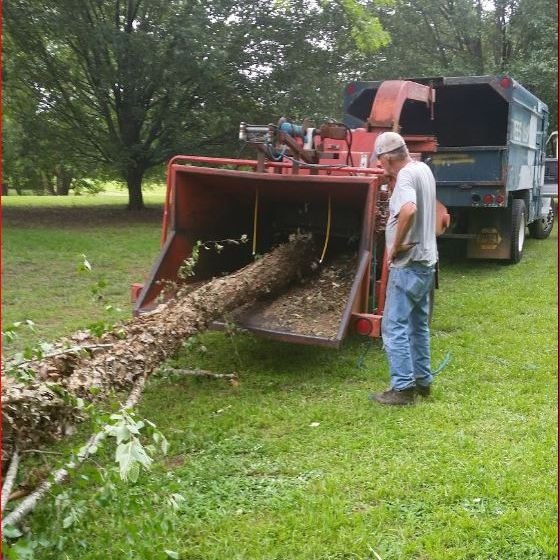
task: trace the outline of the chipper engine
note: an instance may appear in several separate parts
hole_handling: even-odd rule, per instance
[[[330,120],[315,128],[307,120],[299,125],[283,118],[277,123],[263,126],[241,123],[238,137],[256,150],[256,159],[231,159],[180,155],[171,159],[168,168],[161,251],[144,286],[134,285],[135,314],[149,311],[171,294],[165,286],[189,283],[193,286],[239,269],[297,232],[311,233],[316,243],[318,267],[314,276],[297,282],[284,293],[253,302],[213,325],[216,329],[230,323],[258,334],[290,342],[338,347],[350,329],[370,337],[379,337],[388,272],[384,251],[384,234],[392,183],[372,160],[375,139],[381,132],[398,129],[401,112],[409,103],[429,119],[433,117],[435,95],[432,87],[409,81],[386,81],[378,90],[369,116],[362,127],[352,129],[341,123]],[[426,159],[437,149],[435,136],[404,134],[413,158]],[[206,248],[209,242],[220,242],[220,251],[199,250],[192,277],[180,278],[180,269],[201,241]]]

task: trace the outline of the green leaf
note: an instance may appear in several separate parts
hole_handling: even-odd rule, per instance
[[[139,433],[139,432],[145,425],[145,423],[141,420],[140,420],[135,423],[134,427],[136,431],[136,432],[133,433]]]
[[[135,438],[133,438],[132,443],[133,443],[132,448],[132,452],[133,458],[143,465],[144,467],[148,468],[151,464],[153,462],[152,458],[148,456],[145,450],[139,441]]]
[[[128,427],[124,424],[116,424],[118,425],[107,426],[106,430],[109,435],[116,438],[117,445],[121,443],[130,439],[131,433]]]
[[[83,267],[82,270],[84,270],[91,271],[92,269],[90,262],[87,259],[86,255],[84,254],[81,255],[82,259],[81,266]]]
[[[119,470],[121,479],[125,481],[130,480],[134,482],[138,479],[140,464],[148,469],[153,461],[146,453],[138,439],[133,437],[129,442],[118,444],[115,455],[115,459],[119,464]]]
[[[162,435],[161,446],[162,453],[165,455],[167,455],[169,448],[169,444],[167,439]]]
[[[177,560],[179,559],[179,553],[166,549],[164,551],[167,555],[168,557],[172,559]]]
[[[12,330],[5,330],[7,331],[2,331],[2,337],[8,342],[12,342],[16,337],[16,335],[14,331]]]
[[[134,463],[134,458],[132,452],[132,448],[133,442],[129,441],[118,445],[115,454],[115,459],[119,465],[119,472],[121,479],[125,481],[128,480],[132,467]]]
[[[19,537],[22,536],[22,532],[17,528],[16,527],[11,525],[6,525],[2,530],[2,536],[10,539],[14,539]]]
[[[140,465],[137,463],[132,463],[129,469],[127,474],[127,478],[124,478],[125,481],[127,479],[134,483],[138,480],[140,469]]]
[[[36,543],[25,539],[21,539],[6,551],[7,557],[11,560],[36,560],[36,557],[34,551],[36,547]],[[4,554],[4,549],[2,551]]]

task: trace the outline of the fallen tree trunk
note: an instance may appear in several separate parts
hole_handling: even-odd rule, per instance
[[[13,453],[8,471],[2,486],[2,490],[0,510],[3,512],[6,505],[9,499],[16,478],[19,465],[19,454],[17,448]]]
[[[205,330],[212,321],[221,317],[227,312],[268,293],[281,291],[299,276],[308,273],[313,261],[313,247],[309,236],[297,236],[290,242],[278,247],[262,258],[225,277],[212,280],[198,289],[162,308],[157,312],[144,315],[134,319],[120,329],[120,338],[110,336],[111,347],[105,351],[79,358],[71,371],[55,383],[36,382],[25,383],[3,376],[2,391],[2,428],[3,462],[9,460],[9,451],[16,445],[21,450],[38,445],[44,441],[64,434],[66,425],[76,419],[80,412],[56,389],[63,389],[72,396],[91,399],[103,397],[109,390],[129,388],[140,377],[149,375],[158,364],[178,350],[184,340],[198,332]],[[30,369],[38,373],[45,364],[38,363]]]
[[[221,317],[227,312],[268,293],[280,291],[309,269],[313,257],[311,240],[307,237],[297,237],[291,242],[281,246],[259,260],[228,276],[213,280],[178,300],[161,312],[138,317],[125,327],[126,338],[115,343],[110,351],[80,363],[68,381],[67,387],[73,394],[87,396],[89,388],[94,387],[103,393],[105,389],[117,387],[122,388],[130,386],[140,376],[152,371],[159,363],[176,352],[184,340],[207,328],[212,321]]]

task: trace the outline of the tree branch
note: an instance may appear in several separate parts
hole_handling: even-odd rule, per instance
[[[235,374],[227,374],[217,373],[205,370],[197,369],[183,369],[167,368],[166,371],[176,375],[186,376],[201,377],[216,379],[227,379],[231,381],[237,381],[239,377]]]
[[[76,461],[68,461],[65,466],[57,470],[53,475],[51,480],[45,480],[14,509],[9,515],[2,519],[2,529],[6,526],[19,524],[37,505],[41,500],[54,486],[62,484],[67,480],[71,472],[79,469],[92,453],[92,449],[96,448],[106,437],[107,431],[102,430],[92,435],[78,456]],[[147,374],[137,379],[127,400],[120,408],[119,413],[124,410],[134,408],[138,402],[147,378]],[[2,499],[4,499],[4,489],[3,487]]]
[[[13,452],[11,459],[10,465],[5,479],[2,488],[1,503],[0,508],[2,512],[3,512],[8,501],[16,478],[19,466],[20,457],[17,448]]]

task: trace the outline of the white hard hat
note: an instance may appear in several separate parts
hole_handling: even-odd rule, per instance
[[[375,143],[375,155],[378,156],[391,152],[401,147],[405,146],[405,142],[402,136],[395,132],[384,132],[378,136]]]

